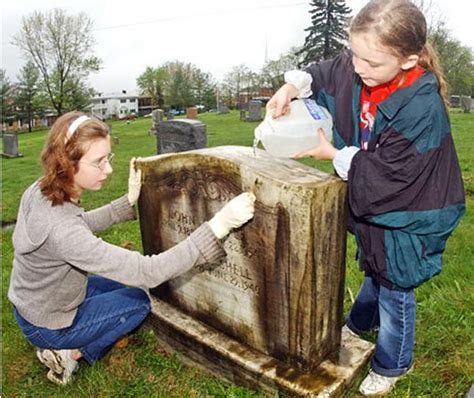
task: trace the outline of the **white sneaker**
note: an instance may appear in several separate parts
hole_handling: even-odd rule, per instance
[[[60,350],[38,349],[36,353],[39,360],[50,369],[46,377],[55,384],[63,385],[68,383],[71,379],[73,374],[78,370],[78,362],[71,357],[72,350]]]
[[[381,396],[389,393],[393,388],[395,384],[403,375],[392,377],[388,377],[380,375],[376,373],[371,369],[369,373],[365,379],[364,379],[359,388],[360,393],[366,396]]]

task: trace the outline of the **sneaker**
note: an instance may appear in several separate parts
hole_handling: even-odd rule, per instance
[[[359,388],[360,393],[366,396],[382,396],[388,394],[393,388],[396,383],[400,378],[406,374],[398,376],[392,377],[383,376],[376,373],[371,369],[369,373],[365,379],[364,379]],[[412,370],[410,369],[407,373]]]
[[[42,363],[50,369],[46,377],[55,384],[63,385],[68,383],[78,368],[78,362],[71,357],[72,350],[57,350],[41,349],[36,352],[37,356],[41,363]]]
[[[360,338],[360,336],[349,328],[346,323],[342,328],[342,333],[345,333],[351,335],[349,336]]]

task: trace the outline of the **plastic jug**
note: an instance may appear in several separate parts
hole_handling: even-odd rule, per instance
[[[318,128],[322,128],[327,139],[331,142],[333,121],[331,116],[326,108],[319,106],[313,99],[299,99],[291,102],[289,113],[276,119],[272,118],[272,111],[267,112],[265,119],[254,131],[254,147],[258,146],[258,142],[262,142],[263,146],[267,152],[274,156],[288,158],[293,157],[300,152],[316,147],[319,143]]]

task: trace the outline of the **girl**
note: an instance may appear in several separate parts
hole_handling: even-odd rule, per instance
[[[285,74],[286,83],[269,102],[268,108],[273,109],[275,117],[286,114],[291,98],[312,95],[317,102],[329,109],[335,121],[334,146],[325,139],[323,132],[319,131],[320,145],[296,157],[310,156],[322,160],[331,160],[339,176],[348,182],[350,217],[349,228],[356,236],[360,269],[365,272],[365,279],[347,319],[346,331],[357,334],[378,329],[378,336],[371,370],[360,386],[361,393],[368,396],[388,393],[400,377],[413,367],[415,315],[415,288],[441,271],[441,258],[447,240],[465,211],[464,190],[446,109],[445,85],[436,56],[426,39],[426,20],[414,4],[407,0],[371,0],[355,17],[350,26],[350,52],[343,53],[334,59],[309,66],[306,71],[292,71]]]
[[[51,128],[42,157],[44,175],[26,190],[22,198],[13,239],[15,254],[8,296],[14,307],[15,316],[24,335],[37,348],[38,359],[49,368],[48,379],[57,384],[67,384],[78,367],[78,360],[82,357],[90,364],[101,358],[116,341],[140,325],[150,311],[150,301],[146,291],[140,288],[127,288],[124,284],[145,287],[154,287],[204,262],[215,262],[225,254],[219,240],[235,229],[253,217],[255,196],[245,193],[233,199],[207,223],[203,224],[185,240],[169,250],[158,255],[146,256],[107,243],[96,237],[93,232],[103,230],[116,223],[133,219],[135,215],[134,206],[139,197],[141,185],[141,172],[135,170],[133,158],[130,164],[129,193],[101,208],[86,212],[79,205],[83,191],[99,191],[112,171],[111,163],[112,157],[109,132],[105,123],[77,112],[70,112],[60,117]]]

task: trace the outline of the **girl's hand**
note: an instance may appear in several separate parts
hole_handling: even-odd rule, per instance
[[[295,155],[294,158],[297,159],[310,156],[318,160],[333,160],[335,156],[338,151],[326,138],[323,131],[320,127],[318,130],[320,144],[316,147],[306,151],[301,152]]]
[[[290,103],[292,98],[298,95],[298,89],[291,84],[284,84],[272,97],[267,104],[266,108],[267,112],[273,112],[272,117],[277,118],[288,113]]]

